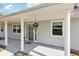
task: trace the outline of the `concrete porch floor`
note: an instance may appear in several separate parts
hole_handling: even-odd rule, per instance
[[[20,46],[21,48],[20,40],[14,39],[8,39],[8,45],[6,49],[7,50],[13,53],[14,53],[21,50]],[[23,48],[25,48],[25,52],[27,52],[27,53],[31,51],[33,48],[37,46],[37,44],[31,43],[33,44],[29,44],[25,43],[25,47]],[[4,40],[0,40],[0,44],[4,45]]]
[[[38,46],[43,46],[49,48],[56,49],[61,51],[65,50],[63,48],[54,46],[46,45],[47,44],[34,43],[29,44],[25,43],[25,47],[23,48],[25,48],[24,52],[29,53],[31,51],[33,51],[31,50]],[[8,45],[6,49],[7,50],[13,53],[18,52],[16,51],[20,51],[20,40],[12,39],[8,39]],[[3,44],[4,46],[4,40],[0,40],[0,44]]]

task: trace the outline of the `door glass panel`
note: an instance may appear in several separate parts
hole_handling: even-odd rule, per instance
[[[29,40],[33,41],[33,25],[31,24],[26,24],[26,38]]]

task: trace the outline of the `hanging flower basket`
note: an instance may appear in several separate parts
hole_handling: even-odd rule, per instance
[[[35,22],[33,25],[33,27],[37,28],[39,25],[39,24]]]

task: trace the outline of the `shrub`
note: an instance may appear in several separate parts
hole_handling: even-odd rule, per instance
[[[27,53],[21,51],[17,51],[19,52],[14,53],[14,56],[32,56]]]
[[[6,49],[5,48],[7,47],[4,45],[0,44],[0,48]]]

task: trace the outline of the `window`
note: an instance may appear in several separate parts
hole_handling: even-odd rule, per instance
[[[3,32],[4,32],[4,26],[2,26],[4,25],[0,26],[0,31]]]
[[[52,22],[52,35],[62,36],[63,34],[63,30],[62,32],[63,28],[62,30],[63,24],[63,22],[61,21],[56,21]]]
[[[21,30],[20,25],[15,24],[15,25],[12,26],[12,32],[15,33],[21,33]]]

